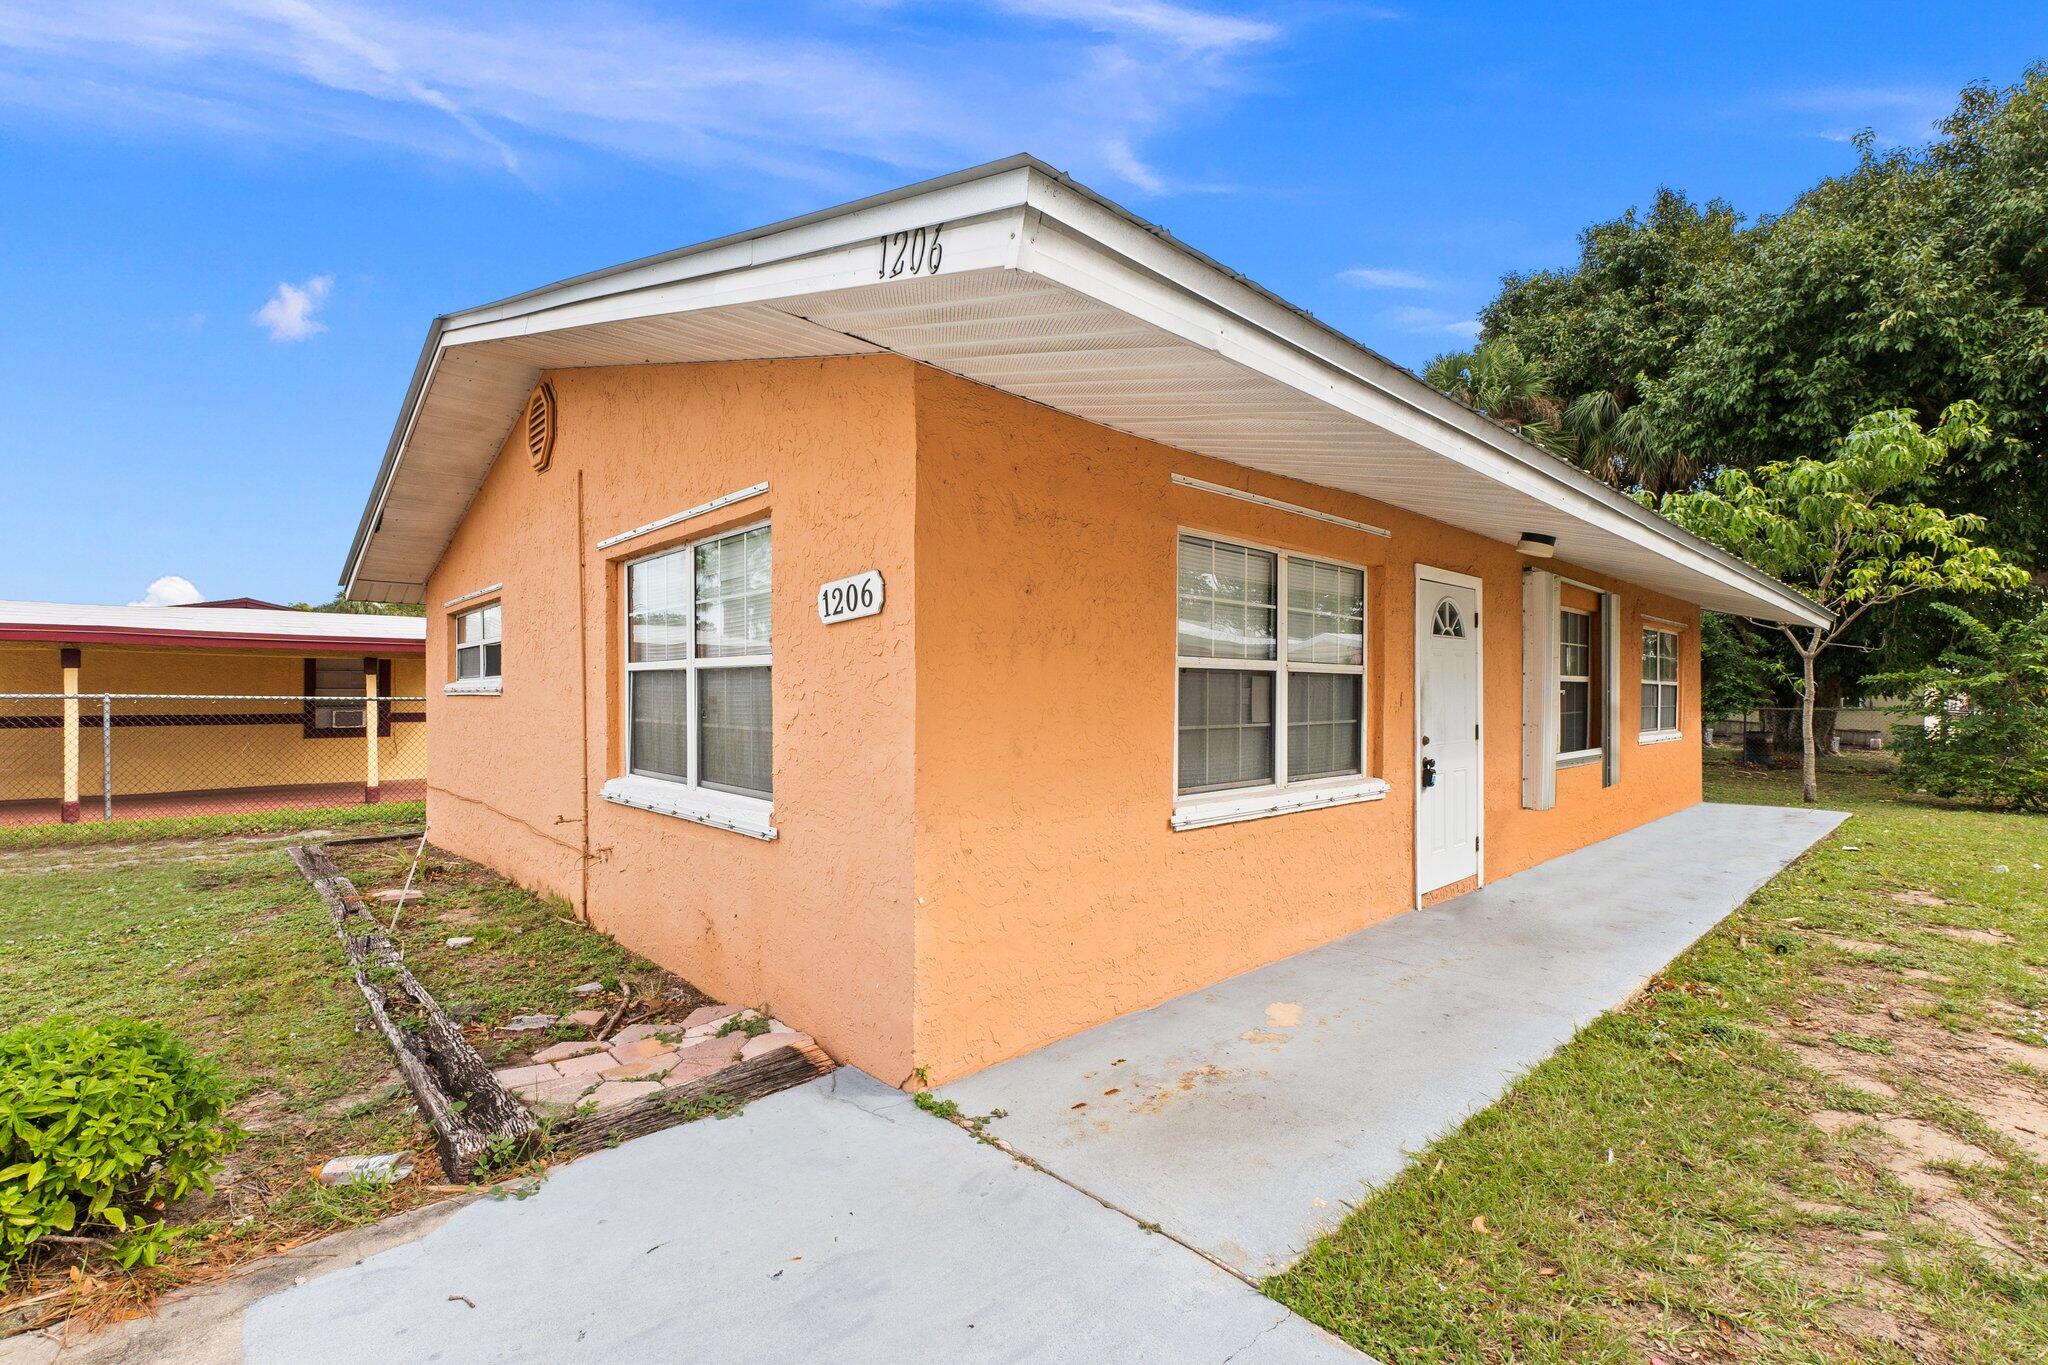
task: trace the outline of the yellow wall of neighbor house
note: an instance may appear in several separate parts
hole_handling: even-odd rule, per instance
[[[575,370],[552,374],[559,428],[549,468],[536,474],[520,441],[502,450],[428,585],[429,827],[433,842],[576,901],[597,925],[721,999],[766,1005],[813,1033],[833,1055],[897,1083],[911,1068],[912,723],[915,715],[912,366],[893,357]],[[601,799],[602,783],[621,772],[623,566],[631,559],[766,518],[773,524],[773,806],[780,838],[767,842]],[[498,696],[443,695],[452,667],[449,599],[502,583],[503,689]],[[884,573],[888,607],[880,616],[826,627],[815,609],[819,583],[873,568]],[[765,481],[768,493],[601,551],[597,541]]]
[[[1555,810],[1521,809],[1521,557],[1513,548],[1372,501],[1221,464],[1104,429],[937,372],[918,373],[917,1061],[940,1081],[1350,932],[1414,905],[1414,566],[1454,570],[1483,579],[1485,874],[1494,879],[1699,801],[1696,609],[1560,563],[1555,568],[1620,593],[1624,612],[1620,784],[1603,788],[1598,765],[1560,772]],[[1367,769],[1392,783],[1387,799],[1181,832],[1171,829],[1175,724],[1176,546],[1180,528],[1367,566]],[[1684,741],[1638,746],[1637,629],[1644,611],[1682,621]],[[1390,539],[1172,484],[1176,471],[1381,526]]]
[[[114,788],[116,796],[265,787],[360,783],[368,766],[361,737],[306,737],[301,707],[285,702],[215,702],[169,698],[114,701]],[[85,645],[81,649],[79,688],[82,693],[301,696],[305,657],[362,659],[363,651],[293,652]],[[62,794],[62,731],[57,728],[18,728],[7,723],[15,717],[60,715],[61,702],[0,701],[0,800],[54,800]],[[60,645],[0,641],[0,692],[55,692],[61,689]],[[380,768],[385,784],[423,778],[427,755],[423,723],[398,721],[379,742]],[[97,799],[103,792],[98,699],[89,697],[81,705],[80,796]],[[417,654],[392,657],[392,696],[420,698],[424,688],[424,660]],[[168,717],[278,712],[277,724],[193,724]],[[397,705],[398,715],[420,715],[420,702]],[[134,724],[142,716],[167,718],[162,723]]]
[[[1354,930],[1414,905],[1414,574],[1418,562],[1482,579],[1486,876],[1495,879],[1699,800],[1696,609],[1558,562],[1555,568],[1621,594],[1622,628],[1620,784],[1604,788],[1598,766],[1561,771],[1554,811],[1520,808],[1521,569],[1515,549],[1361,498],[1253,473],[1119,434],[892,357],[572,370],[552,374],[559,428],[550,468],[536,473],[519,442],[504,447],[428,585],[429,825],[435,843],[574,900],[599,927],[720,998],[769,1005],[845,1060],[896,1084],[921,1067],[935,1083]],[[1368,769],[1393,785],[1385,800],[1182,832],[1171,829],[1175,735],[1175,547],[1179,527],[1366,565]],[[773,525],[774,842],[604,801],[601,786],[621,771],[623,565],[633,558],[765,518]],[[1638,745],[1637,631],[1645,612],[1681,623],[1683,740]],[[503,613],[503,694],[450,696],[452,615],[493,599],[469,595],[496,583]],[[815,609],[819,584],[871,568],[883,571],[888,601],[881,616],[825,627]],[[1389,528],[1389,539],[1171,484],[1177,471]],[[598,541],[766,480],[768,493],[601,550]]]

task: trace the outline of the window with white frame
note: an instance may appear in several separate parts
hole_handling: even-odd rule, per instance
[[[455,677],[458,682],[491,682],[502,678],[501,604],[492,603],[458,614],[455,619]]]
[[[1677,733],[1679,725],[1678,638],[1674,631],[1646,627],[1642,633],[1642,710],[1640,728],[1644,735]]]
[[[1558,629],[1558,702],[1559,710],[1558,747],[1559,757],[1579,757],[1598,752],[1599,741],[1594,712],[1594,615],[1589,612],[1568,608],[1560,609]]]
[[[684,785],[766,799],[772,794],[770,576],[770,527],[759,524],[631,563],[627,568],[626,677],[626,766],[629,773]]]
[[[1363,773],[1364,726],[1364,573],[1357,568],[1184,534],[1178,544],[1177,792],[1181,795],[1269,787]]]

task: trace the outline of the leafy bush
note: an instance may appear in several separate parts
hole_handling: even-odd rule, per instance
[[[0,1269],[17,1261],[32,1244],[46,1235],[114,1231],[114,1251],[123,1264],[153,1263],[168,1239],[151,1212],[192,1192],[209,1190],[218,1161],[240,1135],[224,1118],[228,1094],[211,1066],[159,1024],[117,1019],[95,1023],[56,1019],[0,1033]]]
[[[1993,803],[2007,803],[2024,810],[2048,810],[2048,607],[1991,625],[1950,604],[1934,605],[1958,628],[1958,639],[1931,666],[1879,680],[1911,701],[1905,711],[1933,715],[1933,723],[1898,726],[1894,736],[1899,758],[1894,780],[1906,789]]]

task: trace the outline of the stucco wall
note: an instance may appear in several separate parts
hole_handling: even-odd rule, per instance
[[[115,794],[198,792],[238,788],[335,784],[362,780],[367,760],[359,737],[306,737],[300,711],[286,703],[218,702],[161,699],[116,702]],[[362,659],[364,651],[293,652],[88,645],[81,648],[79,688],[86,693],[299,696],[304,692],[305,657]],[[61,729],[10,729],[7,716],[57,716],[60,701],[0,703],[0,800],[56,799],[62,786]],[[62,689],[60,646],[53,644],[0,642],[0,692],[54,692]],[[422,778],[427,758],[423,725],[398,723],[380,741],[381,778],[387,782]],[[82,736],[81,795],[100,795],[102,767],[96,701],[85,706],[91,720]],[[247,714],[278,710],[278,724],[134,724],[140,716],[200,716],[222,712]],[[392,659],[392,695],[418,697],[424,690],[424,661],[416,654]],[[411,702],[399,709],[416,716],[422,707]]]
[[[552,375],[560,428],[550,470],[536,475],[521,444],[502,452],[429,585],[430,837],[439,845],[579,902],[598,926],[722,999],[763,1004],[814,1033],[832,1054],[897,1083],[911,1068],[912,743],[916,588],[912,572],[913,412],[909,363],[883,358],[563,371]],[[623,563],[764,516],[773,523],[774,810],[781,837],[770,843],[601,800],[602,783],[619,772]],[[452,666],[447,599],[502,582],[504,693],[491,697],[441,695]],[[885,575],[888,607],[881,617],[824,627],[815,612],[818,584],[874,567]],[[765,480],[768,494],[601,552],[595,542]],[[584,886],[582,827],[587,813],[590,857]]]
[[[917,1059],[935,1080],[960,1074],[1362,927],[1413,906],[1414,567],[1418,562],[1482,578],[1486,874],[1494,879],[1699,800],[1696,609],[1557,563],[1557,570],[1621,592],[1624,602],[1621,783],[1603,789],[1598,766],[1561,771],[1554,811],[1520,809],[1521,557],[1511,548],[1367,500],[1246,472],[1109,431],[926,369],[918,373]],[[1183,832],[1172,830],[1176,531],[1183,528],[1367,565],[1368,768],[1393,784],[1386,800]],[[1636,631],[1644,611],[1682,621],[1683,742],[1637,744]],[[1387,527],[1388,539],[1170,484],[1176,471]]]
[[[430,829],[434,842],[577,901],[599,927],[721,997],[770,1004],[845,1059],[895,1083],[920,1066],[937,1082],[1351,931],[1413,905],[1413,602],[1417,562],[1482,579],[1487,877],[1496,878],[1698,800],[1697,611],[1560,563],[1552,567],[1623,594],[1622,782],[1604,789],[1598,766],[1562,771],[1555,811],[1520,809],[1521,558],[1509,547],[1360,498],[1264,477],[1114,433],[890,357],[567,371],[552,375],[561,428],[551,470],[536,475],[517,446],[502,452],[429,586]],[[1368,768],[1393,784],[1386,800],[1178,833],[1173,830],[1175,540],[1181,526],[1367,566]],[[600,787],[620,770],[622,566],[628,559],[766,517],[774,527],[775,842],[604,802]],[[1637,744],[1636,632],[1645,611],[1683,623],[1684,741]],[[505,690],[497,697],[443,696],[452,661],[446,600],[502,582]],[[879,567],[889,594],[881,617],[828,627],[817,622],[814,593],[822,581]],[[1170,484],[1175,470],[1386,526],[1390,540]],[[600,552],[598,540],[766,479],[769,494]]]

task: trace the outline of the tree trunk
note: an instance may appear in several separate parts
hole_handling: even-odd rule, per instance
[[[1818,801],[1817,778],[1817,759],[1814,726],[1815,698],[1815,655],[1802,652],[1803,684],[1801,703],[1802,711],[1802,799],[1807,804],[1814,804]]]

